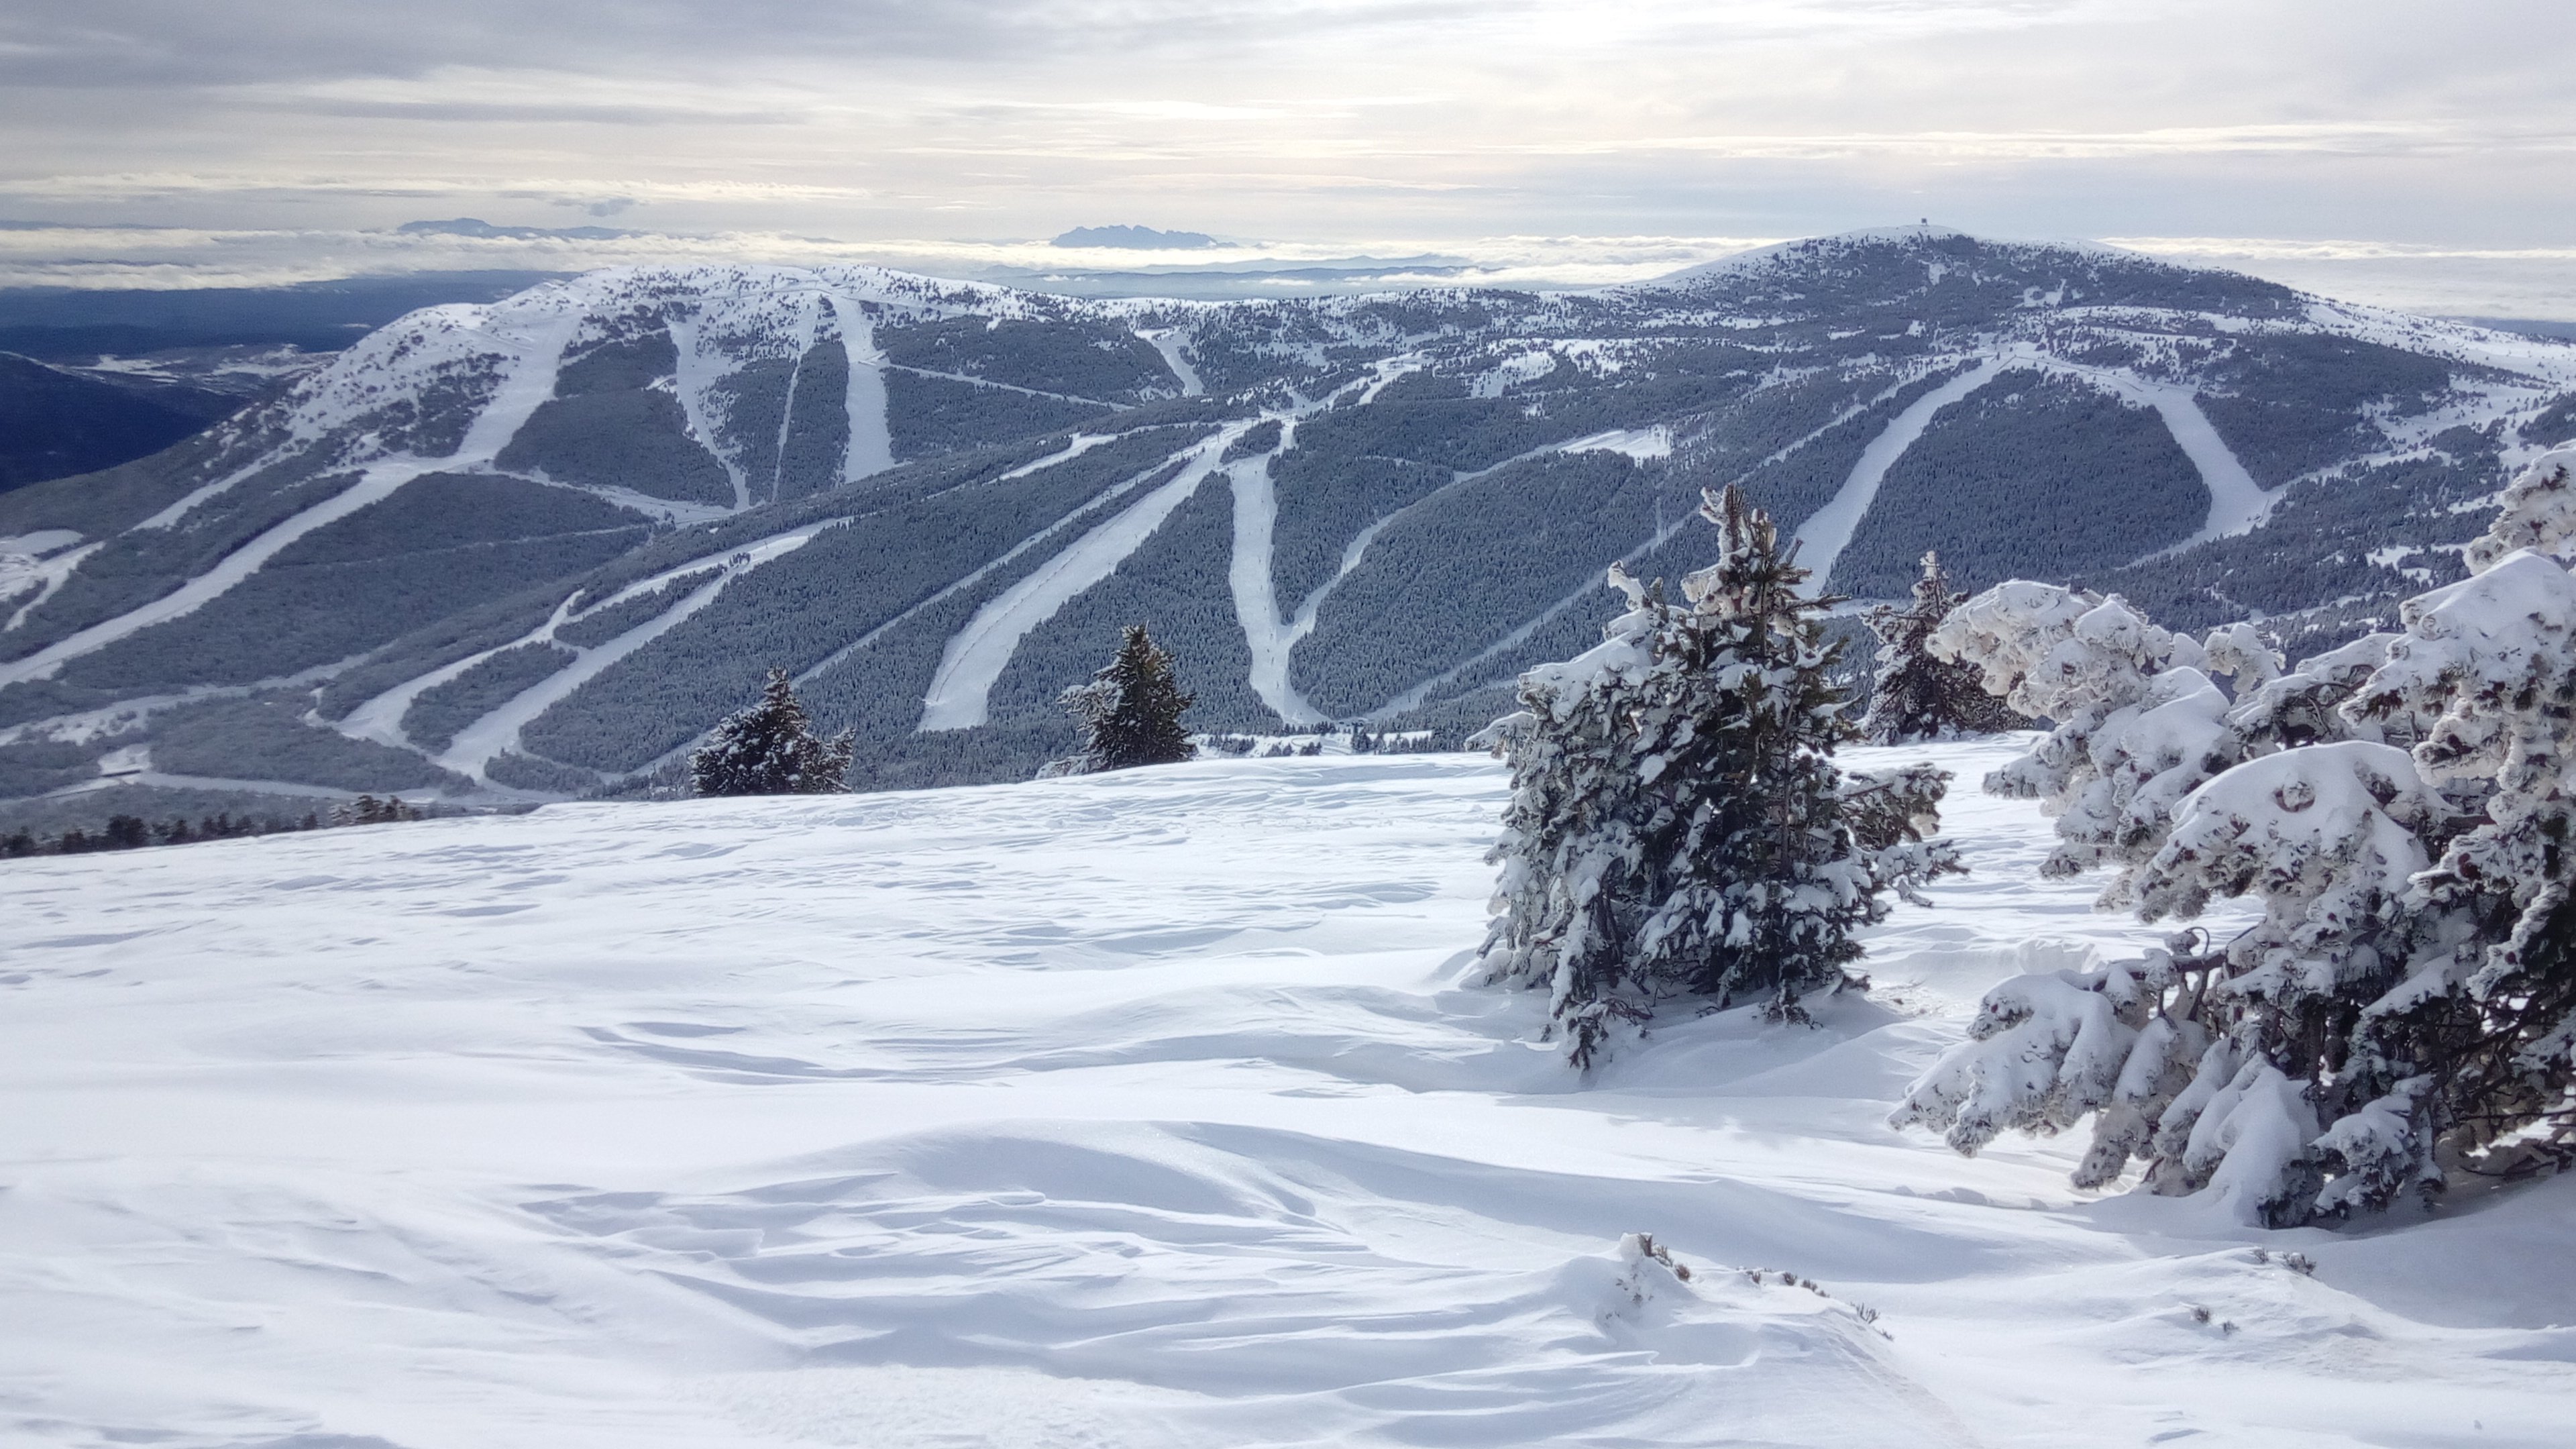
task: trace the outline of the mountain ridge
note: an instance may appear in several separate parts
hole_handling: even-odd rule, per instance
[[[1803,538],[1836,592],[1894,596],[1927,546],[1973,584],[2014,572],[2117,588],[2177,626],[2259,617],[2297,647],[2359,632],[2403,595],[2454,570],[2468,505],[2576,414],[2576,347],[2331,302],[2260,280],[2132,255],[1911,228],[1804,240],[1644,284],[1539,294],[1487,289],[1257,302],[1074,298],[862,267],[625,267],[408,315],[209,434],[141,462],[0,497],[0,796],[95,788],[74,766],[10,767],[20,746],[169,740],[188,758],[223,757],[251,699],[300,728],[379,751],[389,773],[445,772],[455,798],[546,798],[639,783],[665,768],[773,662],[798,672],[825,723],[861,731],[866,784],[991,777],[1061,749],[1052,695],[1105,658],[1119,624],[1144,621],[1175,647],[1207,727],[1277,731],[1334,719],[1453,726],[1500,707],[1519,667],[1582,647],[1612,601],[1597,581],[1609,561],[1673,577],[1704,552],[1687,519],[1701,488],[1738,482]],[[270,731],[225,778],[295,780],[298,737]]]

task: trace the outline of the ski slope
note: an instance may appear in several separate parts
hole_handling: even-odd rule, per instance
[[[2075,1195],[2064,1183],[2077,1143],[2006,1139],[1976,1161],[1883,1125],[1888,1105],[1999,976],[2135,941],[2138,927],[2085,909],[2096,883],[2038,879],[2047,830],[2030,804],[1965,796],[1948,813],[1973,869],[1874,933],[1874,996],[1831,1003],[1817,1029],[1764,1027],[1743,1012],[1674,1021],[1582,1085],[1534,1035],[1542,1003],[1474,984],[1501,771],[1480,757],[1353,756],[1202,764],[1029,785],[857,797],[616,805],[7,863],[0,890],[0,1439],[14,1445],[363,1446],[367,1449],[1312,1445],[2561,1446],[2576,1393],[2576,1182],[2456,1197],[2430,1220],[2262,1235],[2185,1200]],[[1971,779],[2005,751],[1980,743],[1859,757],[1937,756]],[[1689,1280],[1621,1249],[1639,1231],[1668,1246]]]
[[[1252,425],[1240,422],[1229,425],[1165,463],[1182,461],[1182,471],[1116,516],[1098,525],[981,608],[949,641],[925,694],[920,733],[976,727],[986,722],[990,691],[1025,636],[1053,617],[1067,603],[1111,575],[1185,501],[1220,468],[1221,455]]]
[[[1867,445],[1833,498],[1802,522],[1792,536],[1798,562],[1810,570],[1818,592],[1830,586],[1832,568],[1866,516],[1887,473],[1924,432],[1940,409],[1963,399],[1999,376],[2006,366],[2003,360],[1988,358],[1969,371],[1940,385],[1908,405]]]

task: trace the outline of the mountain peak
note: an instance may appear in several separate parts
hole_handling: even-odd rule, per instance
[[[1191,250],[1212,248],[1218,245],[1216,239],[1206,234],[1183,231],[1165,231],[1143,226],[1122,224],[1093,227],[1076,227],[1052,238],[1052,246],[1067,248],[1101,248],[1147,250]]]

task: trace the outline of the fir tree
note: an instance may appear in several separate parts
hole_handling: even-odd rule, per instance
[[[1987,734],[2028,726],[2029,722],[1984,688],[1980,672],[1973,664],[1934,656],[1926,647],[1946,616],[1968,598],[1964,592],[1953,592],[1935,551],[1922,558],[1922,576],[1913,587],[1913,602],[1906,607],[1879,606],[1865,620],[1879,639],[1874,689],[1859,731],[1868,742],[1883,745]]]
[[[1082,728],[1082,748],[1076,756],[1051,763],[1043,773],[1049,776],[1089,773],[1189,760],[1196,753],[1180,720],[1195,698],[1178,687],[1170,654],[1152,642],[1143,625],[1127,626],[1118,655],[1088,683],[1067,689],[1059,700]]]
[[[1574,660],[1533,670],[1520,681],[1523,709],[1486,733],[1512,762],[1514,791],[1494,859],[1503,867],[1485,959],[1495,979],[1550,988],[1552,1013],[1576,1065],[1590,1065],[1619,1021],[1645,1022],[1663,1001],[1692,997],[1724,1005],[1760,1000],[1775,1018],[1804,1018],[1803,999],[1847,985],[1846,967],[1861,954],[1851,932],[1884,916],[1882,866],[1912,858],[1916,875],[1947,867],[1940,852],[1882,856],[1855,843],[1832,751],[1850,732],[1828,672],[1838,656],[1820,621],[1835,600],[1799,594],[1806,572],[1782,551],[1772,522],[1732,489],[1707,496],[1701,514],[1720,529],[1719,562],[1686,578],[1682,605],[1612,569],[1632,608],[1609,626],[1604,643]]]
[[[692,788],[699,796],[725,796],[842,793],[847,789],[846,779],[853,752],[853,737],[848,730],[828,740],[817,735],[785,669],[769,670],[760,701],[720,722],[706,744],[690,756]]]

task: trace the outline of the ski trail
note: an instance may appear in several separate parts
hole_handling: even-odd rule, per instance
[[[1106,578],[1215,472],[1224,450],[1253,425],[1248,421],[1231,424],[1180,456],[1189,460],[1180,475],[1116,516],[1098,526],[980,609],[948,643],[926,695],[918,733],[970,728],[986,723],[990,690],[1024,636],[1054,616],[1068,602]]]
[[[1063,450],[1042,457],[995,476],[990,482],[997,483],[1016,480],[1072,460],[1095,448],[1116,440],[1120,435],[1114,433],[1093,435],[1077,433],[1071,436]]]
[[[1108,488],[999,555],[872,628],[795,676],[794,682],[801,687],[817,679],[940,603],[980,584],[995,571],[1020,558],[1136,488],[1165,464],[1160,464]],[[1109,436],[1079,435],[1074,447],[1001,475],[995,481],[1018,477],[1067,460],[1113,438]],[[626,773],[629,777],[650,775],[694,751],[708,736],[705,732]],[[673,573],[687,572],[686,566],[633,587],[602,603],[610,603],[640,589],[655,586]]]
[[[2203,527],[2192,536],[2158,552],[2168,553],[2213,539],[2248,532],[2268,519],[2274,499],[2255,481],[2200,408],[2195,390],[2185,386],[2148,381],[2126,372],[2088,366],[2037,353],[2034,348],[2027,359],[2046,370],[2082,379],[2126,399],[2155,408],[2169,433],[2194,466],[2211,498]]]
[[[435,459],[400,454],[366,464],[353,485],[264,531],[173,592],[122,615],[85,628],[25,658],[0,665],[0,686],[49,677],[68,660],[97,651],[144,628],[182,617],[229,591],[298,539],[386,497],[422,474],[493,458],[552,391],[560,356],[579,318],[569,314],[543,330],[470,427],[454,453]]]
[[[85,628],[23,659],[0,665],[0,686],[48,677],[67,661],[96,651],[145,628],[187,615],[238,585],[278,553],[307,534],[386,497],[421,474],[446,466],[452,460],[402,457],[368,464],[357,482],[332,497],[269,528],[175,591],[124,614]]]
[[[1377,536],[1400,515],[1400,511],[1382,517],[1363,528],[1347,545],[1333,575],[1310,592],[1300,604],[1292,624],[1299,639],[1313,631],[1321,605],[1347,576],[1357,568]]]
[[[530,641],[524,638],[472,654],[400,684],[368,700],[331,727],[348,737],[400,748],[415,748],[400,723],[422,693],[455,679],[500,651]],[[549,620],[548,629],[561,619],[560,607],[555,618]]]
[[[1266,457],[1247,461],[1232,471],[1235,502],[1235,540],[1229,578],[1251,656],[1250,686],[1286,724],[1320,723],[1325,717],[1292,685],[1291,666],[1294,646],[1314,631],[1322,604],[1359,565],[1374,541],[1388,526],[1435,499],[1520,461],[1564,451],[1587,438],[1539,446],[1476,471],[1453,472],[1452,481],[1367,525],[1347,543],[1333,575],[1307,594],[1286,624],[1278,620],[1273,569],[1277,501]],[[1358,391],[1356,406],[1365,406],[1395,380],[1424,364],[1416,354],[1376,363],[1372,376],[1277,417],[1283,424],[1282,440],[1271,456],[1292,446],[1297,421],[1333,405],[1345,392]]]
[[[1305,608],[1294,621],[1283,622],[1278,614],[1273,566],[1277,497],[1269,466],[1274,456],[1293,445],[1294,416],[1272,415],[1283,426],[1280,441],[1271,452],[1237,461],[1227,467],[1233,499],[1233,541],[1228,577],[1237,615],[1244,630],[1250,655],[1249,684],[1258,696],[1282,721],[1294,725],[1320,722],[1322,718],[1290,681],[1290,657],[1296,643],[1313,627],[1313,611]]]
[[[1198,372],[1182,353],[1179,338],[1180,328],[1176,326],[1151,330],[1137,329],[1133,334],[1155,348],[1167,367],[1181,384],[1183,398],[1205,396],[1205,387]]]
[[[517,747],[523,727],[621,660],[649,644],[715,600],[733,580],[803,546],[823,530],[848,523],[849,519],[832,519],[770,537],[725,554],[730,563],[725,573],[696,589],[658,615],[601,644],[585,648],[574,646],[574,661],[468,725],[433,762],[489,785],[485,771],[493,757]],[[700,559],[619,591],[614,600],[707,565],[709,559]],[[549,639],[566,612],[561,607],[547,625],[510,645]]]
[[[252,462],[211,483],[201,486],[136,524],[136,529],[164,529],[173,525],[195,508],[230,489],[258,472],[281,463],[300,450],[291,442],[263,454]]]
[[[848,439],[843,461],[842,480],[845,485],[894,467],[884,370],[887,361],[873,339],[873,323],[857,300],[832,292],[828,297],[840,327],[847,363],[846,405],[848,420]]]
[[[1867,445],[1834,498],[1800,524],[1791,542],[1799,551],[1799,562],[1811,571],[1814,588],[1821,591],[1829,584],[1832,568],[1866,514],[1888,470],[1921,435],[1938,410],[1964,398],[1990,382],[2011,364],[2006,358],[1988,358],[1975,369],[1927,393],[1904,409]]]
[[[37,592],[14,611],[6,624],[0,626],[0,632],[14,631],[22,626],[30,613],[57,592],[82,563],[110,540],[100,539],[39,563],[20,578],[32,577],[38,581]]]
[[[801,685],[815,679],[930,608],[982,582],[996,570],[1012,562],[1138,487],[1143,481],[1168,463],[1168,458],[1154,467],[1109,487],[1004,552],[871,629],[798,675],[795,682]],[[1098,444],[1112,439],[1108,436],[1081,435],[1067,450],[997,477],[993,482],[1000,482],[1064,462]]]
[[[727,373],[711,364],[701,350],[700,320],[698,316],[674,317],[668,325],[674,342],[677,359],[676,389],[690,434],[723,467],[734,493],[733,512],[744,511],[751,503],[748,479],[739,463],[719,443],[707,415],[707,401],[713,387]]]

